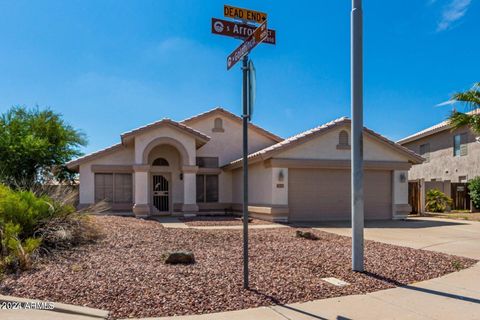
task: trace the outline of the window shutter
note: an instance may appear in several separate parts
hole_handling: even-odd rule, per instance
[[[206,202],[218,202],[218,175],[206,175]]]
[[[117,203],[131,203],[132,201],[132,175],[130,174],[115,174],[115,190],[114,195],[115,197],[114,202]]]
[[[196,175],[196,199],[198,203],[206,202],[205,201],[205,196],[204,198],[205,192],[205,184],[204,175]]]
[[[460,143],[460,155],[463,156],[467,155],[468,151],[467,144],[467,134],[465,133],[463,134],[461,134]]]
[[[105,173],[98,173],[96,174],[95,175],[94,181],[95,187],[95,202],[103,201],[104,200],[110,203],[113,199],[113,174]]]

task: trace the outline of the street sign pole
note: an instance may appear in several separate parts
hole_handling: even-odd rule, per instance
[[[351,102],[352,124],[351,175],[352,235],[352,270],[361,272],[364,272],[364,205],[363,182],[363,43],[363,24],[361,0],[352,0],[351,25]]]
[[[248,106],[249,102],[248,81],[248,55],[244,55],[242,63],[243,79],[243,112],[242,116],[243,120],[243,257],[243,289],[249,289],[249,276],[248,253],[248,125],[249,117]]]

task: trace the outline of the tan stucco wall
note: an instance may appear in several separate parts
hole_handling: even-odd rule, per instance
[[[266,168],[262,162],[249,166],[249,203],[253,205],[272,205],[272,168]],[[232,171],[232,203],[243,203],[243,174],[241,168]]]
[[[173,139],[179,142],[186,149],[189,158],[187,163],[191,165],[195,165],[195,158],[196,152],[195,143],[195,139],[191,136],[175,128],[166,126],[147,131],[139,134],[135,138],[135,164],[143,164],[143,153],[145,149],[151,142],[160,137],[168,137]]]
[[[430,161],[418,165],[414,165],[410,170],[409,175],[409,180],[424,179],[429,182],[432,179],[449,180],[453,182],[459,182],[459,176],[467,176],[467,180],[480,175],[480,143],[475,142],[475,135],[467,128],[461,128],[453,132],[446,130],[418,140],[403,145],[417,153],[420,153],[420,145],[430,142]],[[453,154],[453,140],[454,135],[465,132],[468,133],[467,138],[467,155],[454,157]]]
[[[202,132],[211,137],[210,141],[196,151],[196,155],[200,157],[218,157],[220,166],[242,157],[242,125],[228,117],[216,114],[211,116],[197,120],[188,124],[191,127]],[[232,174],[229,170],[219,174],[219,203],[232,203]],[[249,129],[249,152],[253,152],[262,149],[275,143],[274,141],[260,134],[254,130]],[[222,118],[224,132],[216,132],[212,130],[214,127],[214,120],[217,118]]]
[[[348,132],[349,138],[349,143],[351,143],[350,129],[347,127],[340,127],[330,131],[296,147],[290,149],[275,155],[275,158],[308,159],[341,159],[343,160],[350,159],[351,150],[337,150],[338,138],[340,131],[344,130]],[[364,160],[387,161],[407,161],[407,158],[398,152],[383,144],[378,142],[366,135],[364,135]]]
[[[249,166],[249,201],[251,205],[288,205],[288,177],[289,169],[277,167],[266,167],[262,161]],[[276,154],[273,158],[304,159],[345,160],[350,159],[351,150],[347,150],[337,149],[339,131],[346,129],[350,136],[349,127],[341,127],[290,149]],[[368,161],[385,161],[408,162],[406,156],[394,150],[380,142],[367,136],[364,136],[364,158]],[[404,170],[392,170],[392,200],[393,212],[401,205],[408,205],[408,172]],[[242,168],[232,170],[233,174],[232,188],[233,192],[233,203],[242,203]],[[283,181],[279,181],[279,171],[283,172]],[[403,173],[406,179],[402,182],[400,178]],[[277,186],[283,184],[283,189]]]
[[[197,156],[218,156],[220,167],[232,161],[242,157],[242,125],[238,122],[234,121],[228,117],[216,115],[212,115],[211,117],[200,119],[188,125],[210,136],[212,139],[199,149],[197,151]],[[275,143],[274,141],[260,134],[251,128],[249,131],[249,153],[262,149]],[[214,126],[214,119],[220,117],[223,121],[224,132],[213,132],[212,129]]]
[[[92,160],[84,163],[79,166],[80,179],[79,196],[79,200],[80,204],[90,204],[94,203],[94,174],[91,169],[92,164],[99,165],[132,165],[134,157],[134,152],[133,147],[121,147],[119,150],[98,158]]]

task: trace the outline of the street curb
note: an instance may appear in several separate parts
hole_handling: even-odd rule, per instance
[[[109,311],[87,307],[71,305],[56,302],[52,302],[54,307],[50,310],[44,310],[47,311],[70,314],[84,316],[92,317],[101,319],[105,319],[109,316]],[[51,302],[49,301],[44,301],[33,299],[29,299],[17,297],[0,295],[0,302],[9,302],[32,303],[40,303]]]

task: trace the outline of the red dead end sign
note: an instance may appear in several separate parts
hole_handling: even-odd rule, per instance
[[[244,42],[227,57],[227,71],[231,68],[247,54],[260,43],[264,41],[268,36],[267,21],[264,21]]]
[[[222,35],[236,38],[244,40],[249,36],[255,31],[256,27],[247,24],[220,19],[212,18],[211,30],[213,34]],[[276,45],[276,34],[275,30],[268,29],[268,34],[267,38],[263,42],[263,43]]]

